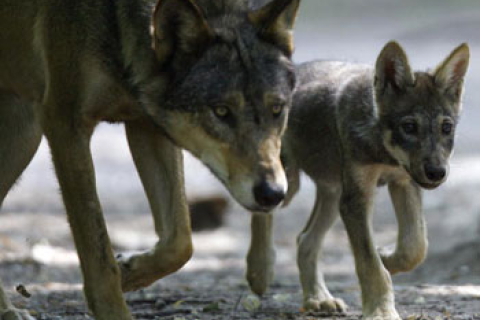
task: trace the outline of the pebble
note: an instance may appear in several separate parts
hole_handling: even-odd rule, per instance
[[[259,298],[255,295],[250,294],[242,300],[241,304],[247,311],[251,312],[255,311],[259,309],[261,305],[261,302]]]

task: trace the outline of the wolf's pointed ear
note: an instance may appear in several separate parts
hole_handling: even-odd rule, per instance
[[[293,30],[299,6],[300,0],[274,0],[261,8],[249,13],[249,18],[252,24],[258,29],[259,35],[261,38],[279,47],[286,55],[290,57],[294,51],[293,34]]]
[[[455,101],[459,101],[463,90],[464,79],[468,68],[470,55],[468,44],[464,43],[458,47],[435,69],[434,74],[435,82],[439,89]]]
[[[213,38],[213,33],[200,7],[196,4],[195,0],[158,0],[153,16],[153,46],[159,60],[162,63],[169,59],[171,55],[179,51],[183,54],[195,54],[201,51]]]
[[[376,62],[375,73],[375,90],[378,97],[382,96],[386,91],[388,89],[392,89],[394,93],[401,93],[409,86],[413,86],[414,80],[406,53],[398,43],[393,40],[385,45],[378,57]]]

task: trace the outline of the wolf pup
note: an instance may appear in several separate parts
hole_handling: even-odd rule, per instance
[[[322,273],[317,274],[317,261],[324,236],[340,213],[349,236],[362,291],[363,313],[366,319],[400,319],[394,304],[394,295],[390,274],[410,270],[423,261],[427,250],[426,228],[422,211],[421,188],[434,189],[444,182],[448,174],[448,162],[453,148],[455,128],[459,117],[464,79],[469,63],[469,47],[465,44],[460,45],[432,72],[412,72],[406,54],[397,42],[389,42],[379,56],[374,69],[368,66],[322,61],[299,65],[297,76],[299,87],[295,94],[287,131],[283,140],[282,155],[290,187],[285,202],[289,202],[299,188],[299,172],[304,171],[315,182],[317,189],[316,202],[308,223],[298,238],[298,253],[297,258],[304,295],[304,308],[329,312],[343,311],[347,308],[343,301],[332,296],[327,288]],[[387,184],[389,189],[399,226],[399,234],[394,253],[378,253],[372,238],[371,219],[376,186]],[[259,261],[266,263],[263,268],[271,272],[274,254],[271,237],[271,217],[256,215],[252,218],[252,241],[247,270],[260,270]],[[268,283],[265,279],[250,277],[252,290],[263,292]]]
[[[132,320],[121,290],[135,290],[177,270],[188,261],[192,253],[190,222],[185,199],[181,147],[189,150],[209,167],[242,205],[251,210],[269,211],[283,200],[286,189],[286,178],[280,159],[281,136],[285,128],[295,77],[290,57],[293,49],[292,30],[300,0],[274,0],[253,10],[247,0],[160,0],[157,4],[152,0],[89,0],[59,1],[0,0],[0,148],[0,203],[33,157],[44,134],[48,141],[80,261],[85,284],[84,289],[90,309],[98,320]],[[129,145],[152,210],[156,230],[161,239],[151,251],[115,261],[96,191],[93,164],[89,144],[94,129],[100,121],[124,122]],[[0,319],[32,319],[27,313],[14,308],[0,285]]]

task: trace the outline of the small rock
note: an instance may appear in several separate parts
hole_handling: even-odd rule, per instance
[[[470,272],[470,267],[467,265],[462,265],[459,270],[459,273],[463,275],[471,273]]]
[[[291,295],[289,294],[277,294],[273,295],[273,300],[277,301],[278,302],[283,303],[287,302],[291,300]]]
[[[24,285],[21,284],[16,287],[16,291],[21,295],[26,298],[30,298],[31,296],[31,294],[29,293]]]
[[[250,312],[253,312],[259,309],[261,305],[261,301],[260,300],[257,296],[253,295],[248,295],[247,297],[243,299],[241,303],[242,305],[245,309],[246,310]]]
[[[422,296],[418,296],[420,297],[417,297],[414,301],[415,304],[422,305],[426,303],[426,299]]]
[[[203,308],[203,312],[214,312],[219,311],[221,310],[219,302],[214,302],[208,305]]]
[[[167,305],[165,301],[161,299],[160,299],[156,301],[154,307],[158,310],[164,309]]]
[[[228,201],[225,197],[221,196],[213,196],[213,197],[195,200],[190,202],[189,205],[191,217],[191,223],[192,231],[196,232],[206,230],[213,230],[218,228],[222,226],[224,222],[224,218],[228,207]]]
[[[181,306],[184,302],[183,300],[180,300],[176,301],[173,305],[173,307],[177,309],[181,307]]]

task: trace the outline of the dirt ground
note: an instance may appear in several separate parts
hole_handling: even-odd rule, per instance
[[[149,289],[125,295],[136,319],[208,320],[221,319],[260,319],[264,320],[289,319],[361,319],[360,294],[346,234],[340,221],[326,237],[320,267],[325,273],[328,284],[333,294],[344,299],[351,309],[344,315],[327,315],[301,312],[301,292],[295,260],[295,238],[307,220],[313,202],[314,186],[306,179],[302,180],[302,190],[288,208],[275,213],[275,229],[277,257],[275,281],[267,295],[260,300],[251,295],[244,278],[246,253],[249,245],[249,214],[231,201],[223,226],[215,230],[195,233],[193,237],[195,252],[191,261],[180,272],[159,281]],[[414,272],[394,277],[397,309],[405,320],[436,319],[480,319],[480,246],[478,232],[480,213],[480,159],[474,155],[454,158],[451,175],[446,185],[432,192],[425,192],[424,207],[429,233],[429,256],[425,263]],[[78,261],[58,193],[52,190],[39,192],[37,184],[20,184],[7,199],[0,215],[0,276],[17,306],[28,309],[37,319],[52,320],[61,319],[70,320],[89,319],[82,293]],[[101,194],[106,187],[99,185],[112,244],[117,252],[145,250],[155,245],[156,237],[141,188],[123,193]],[[383,188],[378,195],[374,226],[376,242],[380,245],[390,245],[396,240],[396,224],[387,193]],[[229,198],[213,177],[209,177],[207,194],[219,193],[220,197]],[[199,178],[201,164],[187,158],[187,168]],[[190,180],[193,176],[187,172],[187,189],[204,190]],[[31,295],[30,299],[23,296],[14,289],[21,283]],[[134,173],[119,177],[124,181],[135,181]],[[119,210],[120,205],[136,211]],[[48,201],[47,210],[41,204]]]
[[[172,319],[176,320],[191,319],[203,319],[207,320],[222,319],[310,319],[361,319],[358,286],[340,282],[331,286],[333,294],[344,299],[351,308],[347,313],[333,316],[320,313],[304,313],[299,310],[301,296],[298,285],[283,277],[275,283],[269,294],[260,300],[260,306],[256,307],[256,297],[249,295],[248,290],[239,273],[234,278],[231,274],[222,276],[219,272],[196,272],[163,281],[150,289],[127,295],[128,303],[136,319]],[[423,285],[421,286],[396,286],[397,307],[402,317],[409,320],[419,319],[480,319],[480,287],[436,286]],[[70,320],[91,319],[88,314],[77,285],[72,287],[51,284],[31,287],[32,298],[26,299],[17,295],[15,299],[16,305],[28,308],[37,319],[66,319]]]
[[[224,226],[216,230],[194,233],[195,253],[193,259],[179,272],[158,282],[148,289],[125,295],[136,319],[170,319],[174,320],[199,319],[209,320],[220,319],[361,319],[360,294],[345,233],[340,222],[326,238],[325,250],[320,267],[325,271],[328,284],[333,294],[344,299],[351,309],[345,314],[331,315],[301,312],[301,294],[295,262],[294,235],[300,228],[305,212],[299,211],[297,216],[283,212],[278,213],[276,229],[278,235],[276,240],[277,252],[276,276],[275,281],[267,295],[259,299],[251,295],[244,279],[244,259],[248,246],[248,214],[234,206],[229,212]],[[38,319],[64,319],[68,320],[91,319],[87,312],[81,289],[81,276],[65,217],[61,214],[31,213],[7,213],[0,215],[0,243],[3,250],[0,256],[0,276],[4,281],[16,305],[27,309]],[[397,308],[404,319],[480,319],[480,246],[474,242],[462,242],[450,249],[432,254],[423,267],[414,273],[394,278]],[[118,252],[149,248],[156,240],[148,214],[106,214],[113,245]],[[381,243],[390,243],[395,238],[395,229],[390,218],[381,216],[376,221],[377,240]],[[14,289],[23,284],[32,297],[26,298]],[[430,239],[437,240],[436,232],[434,227]]]

